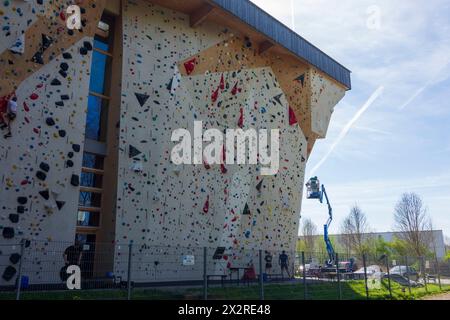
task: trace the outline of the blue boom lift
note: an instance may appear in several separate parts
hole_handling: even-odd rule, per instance
[[[329,217],[327,222],[324,226],[324,239],[326,247],[328,254],[328,259],[326,262],[327,267],[331,267],[335,265],[335,252],[329,236],[328,230],[333,219],[333,215],[332,208],[329,201],[324,185],[320,185],[320,180],[316,177],[312,177],[306,185],[307,189],[307,199],[318,199],[322,204],[324,196],[328,205]]]

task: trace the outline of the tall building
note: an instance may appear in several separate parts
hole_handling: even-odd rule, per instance
[[[77,13],[69,1],[13,1],[0,2],[3,19],[0,34],[0,59],[1,67],[0,94],[3,111],[14,94],[17,98],[18,108],[17,117],[11,124],[11,137],[0,137],[0,188],[1,265],[14,267],[7,258],[16,252],[21,239],[29,240],[36,272],[30,275],[30,283],[47,280],[44,264],[64,265],[62,254],[47,255],[49,243],[60,242],[70,244],[77,240],[86,245],[90,254],[96,257],[91,268],[93,273],[112,272],[123,275],[127,272],[117,245],[134,241],[136,252],[151,255],[154,247],[189,248],[213,248],[293,250],[296,244],[306,163],[316,140],[325,138],[333,109],[351,87],[349,70],[248,1],[206,0],[175,1],[115,0],[78,1],[81,29],[69,27]],[[172,133],[179,128],[194,132],[194,121],[203,121],[203,129],[280,129],[280,165],[277,175],[263,176],[260,165],[210,165],[206,163],[177,166],[171,162]],[[150,280],[149,271],[142,269],[139,279]]]

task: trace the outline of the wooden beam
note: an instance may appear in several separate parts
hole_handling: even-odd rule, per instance
[[[103,193],[103,189],[99,188],[89,187],[85,187],[81,186],[80,188],[80,192],[84,192],[100,194]]]
[[[262,42],[259,45],[258,51],[260,55],[269,50],[270,49],[276,45],[270,41],[266,40]]]
[[[190,14],[190,25],[193,29],[199,25],[206,20],[209,15],[215,10],[215,7],[209,4],[205,4]]]

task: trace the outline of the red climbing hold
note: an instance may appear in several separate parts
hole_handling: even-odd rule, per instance
[[[240,117],[238,122],[238,126],[241,128],[243,128],[244,124],[244,111],[242,107],[240,110]]]
[[[221,163],[221,170],[222,174],[226,174],[228,171],[223,163],[222,165]]]
[[[34,94],[31,94],[30,99],[32,100],[36,100],[40,97],[35,93],[32,93]]]
[[[292,108],[290,106],[289,108],[289,122],[290,126],[292,126],[298,123],[297,118],[296,120],[296,116]]]
[[[222,74],[219,87],[222,92],[225,88],[225,83],[223,74]]]
[[[223,145],[222,152],[222,162],[220,168],[221,166],[221,170],[222,174],[226,174],[228,171],[225,166],[224,164],[226,161],[225,145]]]
[[[186,70],[187,75],[188,75],[192,74],[195,68],[196,60],[196,58],[194,58],[184,63],[184,66]]]
[[[207,161],[205,160],[207,159],[203,159],[204,166],[206,170],[209,170],[211,167]]]
[[[207,199],[203,207],[203,211],[206,215],[209,211],[209,196],[208,194]]]
[[[217,100],[219,95],[219,88],[217,88],[213,93],[211,99],[212,97],[212,101],[214,104]]]
[[[60,19],[64,21],[66,20],[65,14],[64,11],[61,11],[59,17],[60,15]]]
[[[31,111],[30,110],[27,104],[26,103],[25,101],[23,104],[23,106],[25,111],[27,112]]]
[[[238,83],[237,81],[233,88],[231,92],[233,94],[231,95],[236,95],[236,94],[241,92],[243,90],[239,88],[238,87]]]

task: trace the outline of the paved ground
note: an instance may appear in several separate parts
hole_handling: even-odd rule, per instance
[[[446,294],[437,295],[424,298],[423,300],[450,300],[450,293],[444,293]]]

